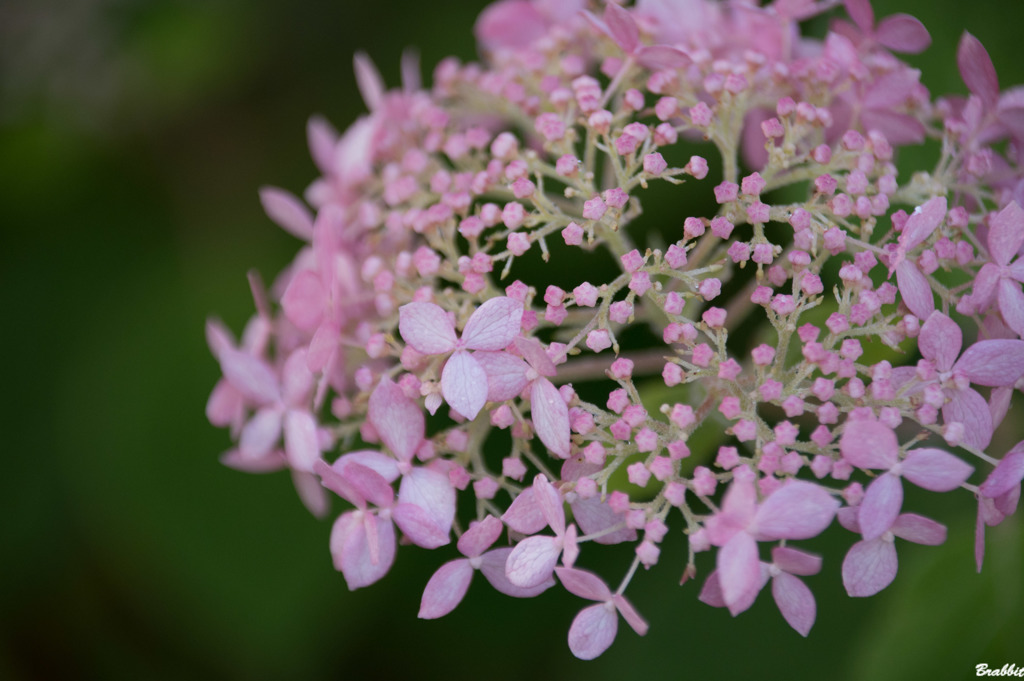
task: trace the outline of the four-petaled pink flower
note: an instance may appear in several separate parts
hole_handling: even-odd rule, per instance
[[[234,438],[244,435],[244,445],[228,451],[221,458],[222,463],[238,470],[253,473],[273,472],[290,466],[293,483],[303,503],[314,516],[322,517],[328,510],[328,496],[311,470],[312,462],[319,457],[320,433],[313,419],[311,432],[309,420],[314,418],[307,405],[312,378],[304,366],[303,353],[297,349],[285,364],[283,380],[279,380],[275,371],[260,357],[270,337],[271,325],[262,314],[252,318],[244,333],[241,347],[235,347],[230,335],[219,322],[212,320],[207,323],[207,338],[211,349],[220,362],[224,377],[216,385],[207,404],[207,416],[214,425],[230,426]],[[276,446],[284,423],[284,450]],[[246,414],[250,408],[257,411],[247,423]]]
[[[962,329],[949,317],[935,310],[921,327],[917,342],[922,356],[928,361],[932,376],[922,380],[915,367],[901,367],[893,370],[893,382],[899,384],[915,381],[908,390],[914,392],[935,384],[941,387],[946,400],[941,408],[945,423],[958,422],[964,425],[964,443],[979,449],[987,447],[992,437],[993,421],[990,409],[984,398],[969,385],[972,383],[990,387],[1011,386],[1024,375],[1024,341],[1012,339],[979,340],[959,355],[963,344]]]
[[[239,441],[239,459],[256,460],[270,456],[283,433],[285,457],[294,470],[310,473],[320,453],[316,418],[312,412],[311,398],[314,385],[313,377],[306,366],[306,351],[303,347],[294,351],[285,362],[280,376],[264,361],[253,354],[233,347],[229,338],[220,326],[211,322],[207,327],[209,342],[220,363],[227,382],[254,409],[254,413],[241,429]]]
[[[882,469],[887,471],[870,483],[858,508],[858,523],[865,541],[875,539],[892,527],[902,507],[903,493],[901,478],[905,477],[919,487],[937,492],[950,491],[960,486],[973,473],[973,467],[954,455],[939,449],[923,448],[908,451],[903,460],[899,460],[899,445],[895,433],[885,424],[871,420],[847,421],[840,443],[840,451],[844,459],[852,465],[862,469]]]
[[[543,474],[537,474],[532,487],[533,496],[545,524],[555,532],[555,536],[530,536],[519,542],[509,555],[506,565],[506,575],[512,584],[524,588],[534,587],[549,579],[561,554],[564,566],[572,566],[578,553],[576,542],[577,533],[575,525],[566,526],[563,502],[559,493]],[[507,511],[503,520],[515,529],[506,516],[513,518]]]
[[[584,9],[583,14],[592,25],[610,38],[630,57],[640,64],[653,69],[668,69],[685,68],[690,65],[691,59],[682,49],[664,44],[649,46],[641,44],[638,25],[629,11],[614,3],[607,3],[603,17],[599,18]]]
[[[558,390],[548,378],[556,375],[556,368],[538,340],[519,337],[514,340],[514,347],[525,360],[508,352],[496,352],[478,351],[473,356],[487,375],[487,401],[503,401],[516,397],[530,387],[531,417],[538,436],[544,445],[555,454],[564,459],[570,455],[570,423],[568,409]]]
[[[876,24],[873,10],[869,0],[844,0],[844,4],[855,26],[843,21],[836,21],[833,26],[834,30],[865,45],[877,44],[896,52],[917,54],[925,50],[931,44],[931,37],[922,23],[911,15],[900,13],[891,15]]]
[[[464,328],[461,337],[457,337],[453,320],[441,307],[433,303],[419,302],[408,303],[399,309],[399,331],[405,342],[423,355],[439,355],[451,353],[442,371],[441,380],[442,395],[452,409],[469,420],[474,419],[487,401],[488,385],[487,375],[469,350],[499,351],[505,349],[519,333],[524,309],[522,303],[507,297],[496,297],[485,302],[471,315]]]
[[[717,555],[716,564],[724,602],[734,616],[749,607],[762,585],[757,541],[784,539],[806,539],[819,535],[831,522],[841,503],[818,484],[793,479],[758,504],[753,472],[746,467],[735,470],[735,477],[724,497],[721,510],[706,521],[707,537],[711,544],[721,547]]]
[[[904,302],[909,310],[920,319],[927,319],[935,308],[932,289],[926,277],[920,270],[915,262],[907,259],[908,253],[926,240],[937,228],[945,216],[947,209],[946,197],[939,196],[931,199],[915,209],[908,218],[898,240],[898,245],[890,260],[889,275],[896,274],[898,287]]]
[[[974,309],[980,312],[988,310],[994,303],[1008,326],[1018,335],[1024,337],[1024,292],[1021,285],[1024,280],[1024,258],[1017,256],[1024,242],[1024,212],[1015,200],[991,218],[987,241],[990,262],[985,264],[978,273],[970,299]]]
[[[777,606],[784,618],[797,632],[806,638],[816,619],[816,603],[811,591],[796,575],[807,576],[819,573],[823,562],[819,556],[788,547],[777,546],[772,549],[772,563],[760,563],[759,587],[749,598],[750,602],[747,606],[752,605],[754,599],[769,578],[772,580],[772,594]],[[717,570],[708,575],[698,599],[713,607],[726,607],[722,592]]]
[[[1021,494],[1021,482],[1024,478],[1024,442],[1020,442],[1010,450],[979,487],[977,496],[979,505],[976,526],[975,555],[978,572],[981,572],[985,549],[984,538],[984,526],[996,526],[1015,511]]]
[[[398,459],[370,449],[344,454],[332,466],[319,459],[314,466],[324,485],[353,504],[357,508],[341,515],[332,528],[330,547],[336,569],[342,571],[350,590],[373,584],[387,573],[394,559],[396,540],[393,525],[397,525],[412,543],[425,548],[435,548],[447,544],[455,513],[455,493],[446,474],[430,468],[412,466],[411,460],[424,435],[425,425],[423,415],[416,404],[404,396],[400,388],[385,377],[370,397],[369,418],[384,442]],[[390,485],[401,477],[397,499]]]
[[[897,555],[894,543],[895,536],[922,545],[940,545],[946,540],[946,528],[942,524],[915,514],[900,514],[882,534],[872,539],[863,539],[852,546],[843,561],[842,576],[844,585],[850,597],[867,597],[877,593],[889,585],[894,579],[898,569]],[[839,523],[848,530],[860,533],[862,529],[858,520],[858,509],[854,507],[845,507],[838,512]]]
[[[439,618],[451,612],[461,601],[466,593],[475,570],[480,570],[494,588],[504,594],[522,598],[535,596],[554,585],[554,580],[550,578],[532,587],[526,588],[516,586],[509,581],[505,573],[507,558],[512,549],[507,547],[486,551],[499,537],[503,529],[502,522],[493,516],[488,516],[482,521],[476,522],[458,539],[457,548],[466,557],[450,561],[441,566],[430,579],[424,591],[418,616],[424,619]]]
[[[598,657],[612,644],[617,633],[619,613],[636,633],[642,636],[646,634],[648,625],[621,593],[613,593],[599,577],[588,571],[570,567],[558,567],[555,571],[566,590],[582,598],[599,602],[581,610],[574,619],[569,632],[568,641],[571,652],[578,658],[588,660]]]

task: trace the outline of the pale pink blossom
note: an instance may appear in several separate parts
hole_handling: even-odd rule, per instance
[[[448,614],[460,603],[468,589],[474,571],[480,570],[495,589],[507,595],[523,598],[535,596],[554,585],[554,580],[550,578],[530,588],[519,587],[511,583],[505,575],[505,567],[511,548],[500,548],[487,551],[500,535],[503,529],[502,522],[493,516],[489,516],[474,524],[458,539],[457,548],[466,558],[453,560],[441,566],[430,579],[424,591],[418,616],[424,619],[434,619]]]
[[[563,565],[572,566],[577,552],[575,525],[566,526],[563,502],[559,493],[542,474],[537,474],[532,487],[535,502],[543,520],[543,526],[548,526],[555,532],[555,536],[530,536],[520,541],[509,554],[505,569],[509,582],[518,587],[525,588],[533,588],[547,581],[551,576],[559,557],[563,556]],[[506,523],[510,522],[504,517]]]
[[[441,375],[442,395],[453,409],[470,420],[474,419],[487,400],[488,383],[486,372],[468,350],[498,351],[505,349],[519,333],[523,314],[522,303],[507,297],[497,297],[489,300],[475,310],[466,323],[461,337],[457,337],[453,320],[441,307],[433,303],[419,302],[408,303],[399,309],[399,330],[405,342],[424,355],[450,354]]]
[[[985,526],[996,526],[1015,511],[1021,494],[1021,482],[1024,477],[1024,443],[1018,443],[1006,455],[978,488],[978,510],[976,526],[975,555],[977,570],[981,573],[985,549],[984,534]]]
[[[903,459],[899,459],[899,447],[895,433],[885,424],[870,420],[847,421],[839,444],[843,458],[852,465],[864,469],[881,469],[888,472],[876,477],[868,487],[858,509],[858,524],[865,540],[871,540],[880,536],[893,525],[902,507],[903,498],[902,477],[923,488],[937,492],[951,491],[963,484],[973,471],[973,467],[954,455],[939,449],[921,448],[908,451]]]
[[[947,529],[939,523],[915,514],[903,514],[898,516],[882,534],[872,539],[864,539],[854,544],[848,552],[842,564],[843,585],[851,597],[867,597],[877,593],[889,585],[895,578],[898,568],[898,562],[894,541],[896,537],[919,544],[936,545],[944,543]],[[861,532],[855,508],[846,507],[840,510],[838,517],[840,522],[846,529],[856,532]]]
[[[618,615],[622,616],[636,633],[642,636],[646,634],[649,626],[621,594],[613,594],[604,582],[591,572],[571,567],[560,567],[555,569],[559,580],[568,591],[582,598],[599,602],[595,605],[585,608],[576,615],[570,628],[568,640],[570,649],[576,657],[586,660],[594,659],[603,653],[613,642],[617,633]]]

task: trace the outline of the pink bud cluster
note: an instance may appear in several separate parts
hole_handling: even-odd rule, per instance
[[[331,530],[330,553],[352,590],[384,578],[396,557],[398,539],[429,550],[457,543],[425,586],[419,616],[439,618],[459,605],[476,570],[501,593],[524,598],[558,586],[588,601],[569,628],[569,647],[578,658],[595,658],[612,644],[620,617],[641,636],[648,626],[623,594],[639,569],[657,565],[668,532],[685,532],[689,548],[682,581],[697,576],[696,554],[715,556],[698,598],[738,615],[769,582],[784,620],[805,637],[815,621],[816,601],[804,580],[832,562],[799,547],[837,522],[853,535],[839,568],[850,596],[877,594],[897,577],[896,538],[930,546],[945,541],[946,527],[903,506],[906,484],[937,493],[964,490],[979,499],[975,558],[981,570],[984,530],[1015,511],[1024,474],[1024,442],[1004,452],[992,444],[1024,375],[1024,173],[1021,169],[1024,101],[1019,90],[1000,91],[995,69],[980,42],[965,32],[957,59],[969,95],[933,99],[915,71],[895,56],[928,48],[931,36],[915,18],[899,14],[876,21],[868,0],[847,0],[824,40],[797,39],[799,22],[834,6],[822,0],[754,4],[663,0],[597,8],[584,1],[500,0],[484,10],[476,25],[484,62],[442,61],[426,89],[407,60],[402,88],[388,90],[367,58],[356,56],[356,75],[369,112],[340,135],[320,118],[309,122],[309,145],[321,175],[300,199],[281,189],[260,191],[268,216],[304,244],[267,292],[252,278],[257,311],[238,343],[216,320],[208,323],[208,342],[224,373],[206,407],[211,423],[229,428],[235,445],[222,461],[246,472],[288,469],[303,501],[318,518],[327,514],[331,492],[348,502]],[[646,192],[686,183],[704,187],[715,214],[675,203],[668,238],[637,226]],[[575,565],[580,554],[623,542],[636,548],[617,586]],[[935,169],[898,176],[895,159],[900,146],[940,139]],[[716,159],[690,154],[688,144],[701,138],[715,145]],[[690,448],[696,431],[711,445]]]

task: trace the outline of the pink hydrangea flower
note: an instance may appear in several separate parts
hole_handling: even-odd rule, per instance
[[[507,347],[519,333],[523,314],[523,304],[508,297],[498,297],[485,302],[469,317],[461,337],[456,336],[454,323],[442,308],[432,303],[408,303],[399,309],[399,330],[404,340],[417,351],[425,355],[450,354],[441,375],[442,395],[455,411],[472,420],[480,411],[487,399],[487,374],[468,350],[499,351]]]

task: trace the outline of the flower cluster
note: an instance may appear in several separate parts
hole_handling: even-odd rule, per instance
[[[903,506],[906,483],[937,493],[964,491],[978,498],[976,561],[981,570],[985,530],[1015,511],[1024,474],[1024,442],[1007,450],[997,434],[1024,375],[1024,169],[1024,89],[1000,90],[995,69],[980,41],[964,33],[957,62],[969,95],[934,99],[898,53],[919,53],[931,43],[927,29],[907,14],[876,20],[868,0],[846,0],[823,40],[800,35],[800,21],[835,8],[828,0],[751,1],[637,0],[633,7],[576,1],[498,0],[475,24],[483,62],[442,61],[426,89],[413,59],[403,62],[403,87],[387,90],[368,58],[356,56],[356,76],[369,112],[340,135],[318,117],[309,122],[309,145],[321,175],[300,198],[270,187],[259,194],[269,217],[304,243],[295,259],[267,291],[252,278],[257,312],[238,343],[216,320],[208,323],[208,342],[224,373],[206,407],[211,422],[229,428],[235,444],[223,462],[250,473],[288,468],[302,500],[317,517],[327,515],[331,492],[351,505],[334,522],[329,551],[352,590],[384,578],[396,557],[398,539],[431,550],[457,541],[425,585],[419,615],[436,619],[458,606],[476,569],[501,593],[524,598],[558,586],[588,601],[569,629],[569,647],[578,658],[596,658],[614,641],[620,615],[640,635],[648,626],[624,595],[638,568],[655,566],[671,524],[686,534],[689,550],[682,581],[697,577],[696,553],[714,552],[699,599],[739,615],[769,582],[784,620],[805,637],[816,619],[815,597],[802,579],[830,563],[798,546],[837,523],[852,534],[840,572],[850,596],[872,596],[897,577],[896,538],[931,546],[945,541],[946,527]],[[634,544],[633,558],[615,587],[576,563],[605,544]],[[936,150],[936,166],[900,181],[895,161],[901,146],[923,143]],[[647,195],[670,197],[656,215],[641,215]],[[670,199],[685,183],[705,198]]]

